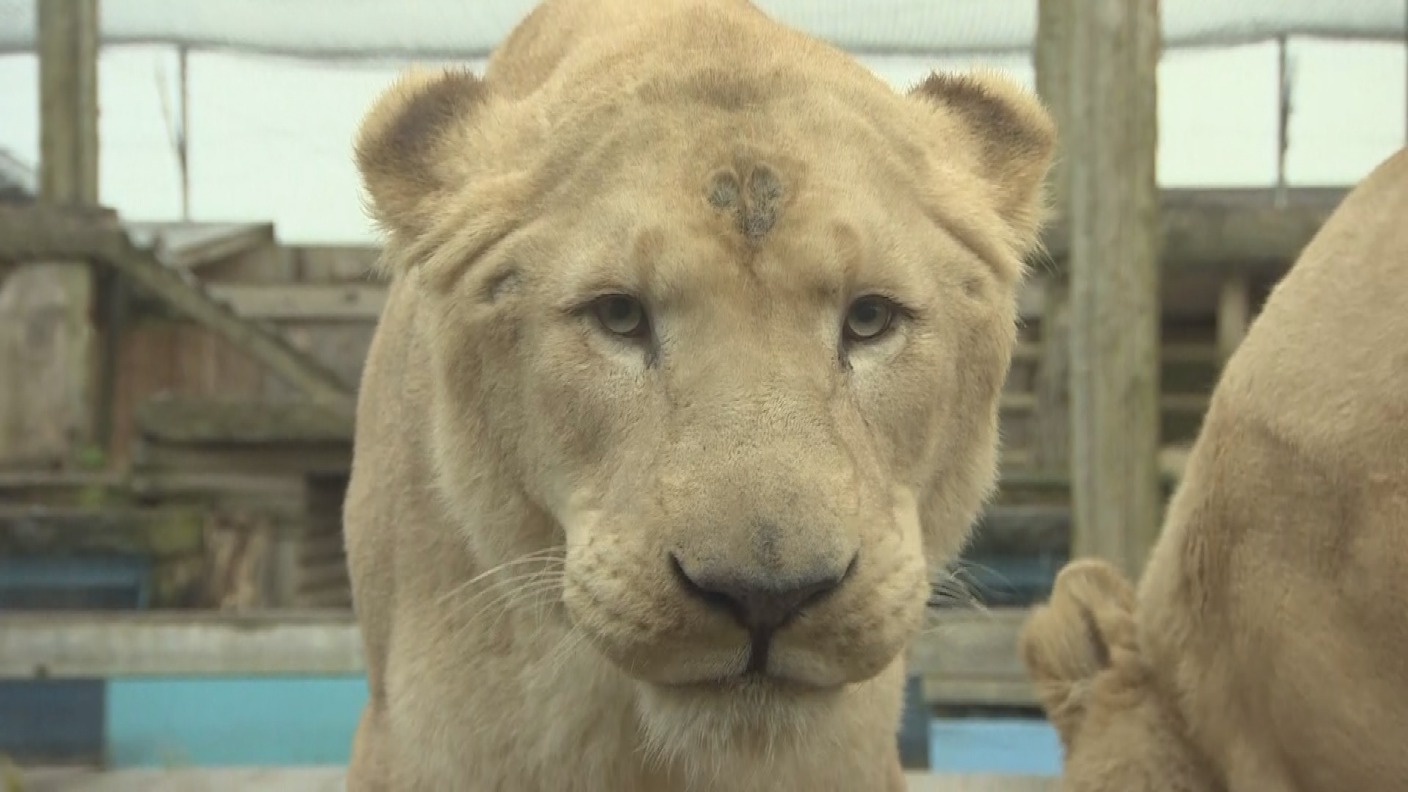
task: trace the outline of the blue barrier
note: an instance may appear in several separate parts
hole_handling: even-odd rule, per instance
[[[345,763],[360,711],[367,698],[365,678],[359,675],[338,676],[142,677],[101,680],[105,702],[68,724],[75,733],[91,732],[96,725],[83,719],[100,718],[104,755],[112,767],[253,766],[286,766]],[[1060,747],[1053,729],[1043,721],[1029,718],[929,718],[927,740],[911,729],[902,739],[908,750],[927,752],[931,772],[1054,775],[1060,770]],[[43,682],[15,682],[11,685],[37,685]],[[0,727],[9,715],[0,711]],[[916,737],[927,743],[915,746]]]

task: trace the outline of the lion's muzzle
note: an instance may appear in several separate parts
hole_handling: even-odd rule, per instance
[[[842,586],[856,567],[858,553],[852,555],[845,565],[823,564],[814,566],[800,574],[781,577],[770,575],[745,574],[706,563],[685,564],[672,552],[669,559],[674,576],[684,591],[708,606],[725,613],[747,631],[750,641],[748,662],[744,674],[766,674],[768,670],[768,653],[774,634],[805,609],[818,603]]]

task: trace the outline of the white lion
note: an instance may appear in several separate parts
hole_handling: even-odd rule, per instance
[[[395,280],[365,368],[345,526],[356,608],[366,643],[371,696],[358,731],[350,775],[351,790],[898,790],[904,783],[895,751],[906,647],[920,627],[932,576],[955,555],[994,480],[998,402],[1015,338],[1015,295],[1042,216],[1041,188],[1055,137],[1051,122],[1034,98],[998,76],[930,77],[906,95],[895,92],[842,52],[777,24],[742,0],[548,0],[516,29],[480,77],[457,71],[412,73],[378,99],[360,130],[356,153],[374,215],[388,234],[384,264]]]

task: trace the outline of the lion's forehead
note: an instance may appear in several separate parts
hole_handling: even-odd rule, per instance
[[[540,259],[542,281],[566,300],[573,294],[620,288],[647,297],[656,309],[671,311],[707,303],[715,314],[731,312],[760,319],[793,316],[810,309],[832,313],[863,292],[879,292],[917,306],[931,302],[941,291],[963,278],[947,272],[981,272],[981,265],[965,257],[962,250],[936,230],[911,224],[906,228],[864,206],[857,207],[840,198],[834,202],[812,200],[809,205],[788,204],[771,196],[724,196],[702,190],[693,201],[679,201],[672,207],[646,193],[640,200],[599,212],[587,222],[541,224],[553,238],[548,255]]]
[[[983,267],[954,233],[955,226],[922,175],[928,165],[893,150],[880,150],[878,134],[859,146],[865,120],[841,119],[827,135],[820,120],[792,121],[769,113],[747,114],[710,112],[676,117],[673,109],[664,117],[623,115],[598,131],[585,126],[553,142],[553,148],[578,152],[565,178],[555,167],[553,197],[538,208],[550,216],[538,226],[574,259],[587,280],[613,269],[634,282],[653,280],[657,292],[705,287],[758,289],[832,301],[838,293],[865,286],[908,291],[926,285],[913,276],[918,269],[956,281]],[[947,203],[972,207],[955,198]]]

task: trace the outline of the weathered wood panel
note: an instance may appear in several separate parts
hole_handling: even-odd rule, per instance
[[[292,255],[297,281],[311,284],[363,284],[381,280],[376,265],[381,252],[380,248],[369,246],[295,246],[288,249]]]
[[[143,403],[158,396],[177,396],[231,399],[253,399],[263,392],[266,380],[272,378],[254,359],[216,333],[193,322],[146,317],[126,327],[119,347],[113,398],[114,412],[110,452],[118,469],[123,469],[130,461],[136,431],[136,413]]]
[[[112,267],[133,283],[242,348],[270,370],[297,386],[306,397],[350,414],[354,401],[345,384],[314,360],[289,346],[282,337],[260,324],[241,319],[223,303],[210,297],[205,291],[159,261],[151,252],[135,247],[110,212],[38,210],[28,208],[0,207],[0,258],[31,260],[58,257],[89,258]]]
[[[360,638],[353,614],[348,608],[305,610],[260,610],[243,613],[199,611],[176,612],[0,614],[0,678],[27,678],[40,673],[52,678],[98,676],[161,675],[354,674],[364,672]],[[1025,684],[1025,677],[1015,650],[1017,630],[1028,612],[1024,609],[942,609],[932,612],[931,625],[911,649],[911,669],[929,680],[945,680],[951,685],[986,683]]]
[[[94,282],[86,265],[79,263],[33,263],[14,266],[0,282],[0,467],[53,467],[67,464],[81,445],[88,441],[92,425],[92,389],[95,349],[90,318]]]
[[[303,283],[274,284],[264,283],[219,283],[207,287],[212,296],[227,303],[240,315],[254,320],[296,320],[309,321],[332,320],[358,320],[372,323],[378,318],[386,300],[387,291],[384,285],[368,283],[311,284]]]
[[[364,671],[361,640],[350,610],[319,612],[281,611],[243,614],[206,611],[84,614],[62,613],[0,613],[0,678],[68,678],[158,675],[358,674]]]

